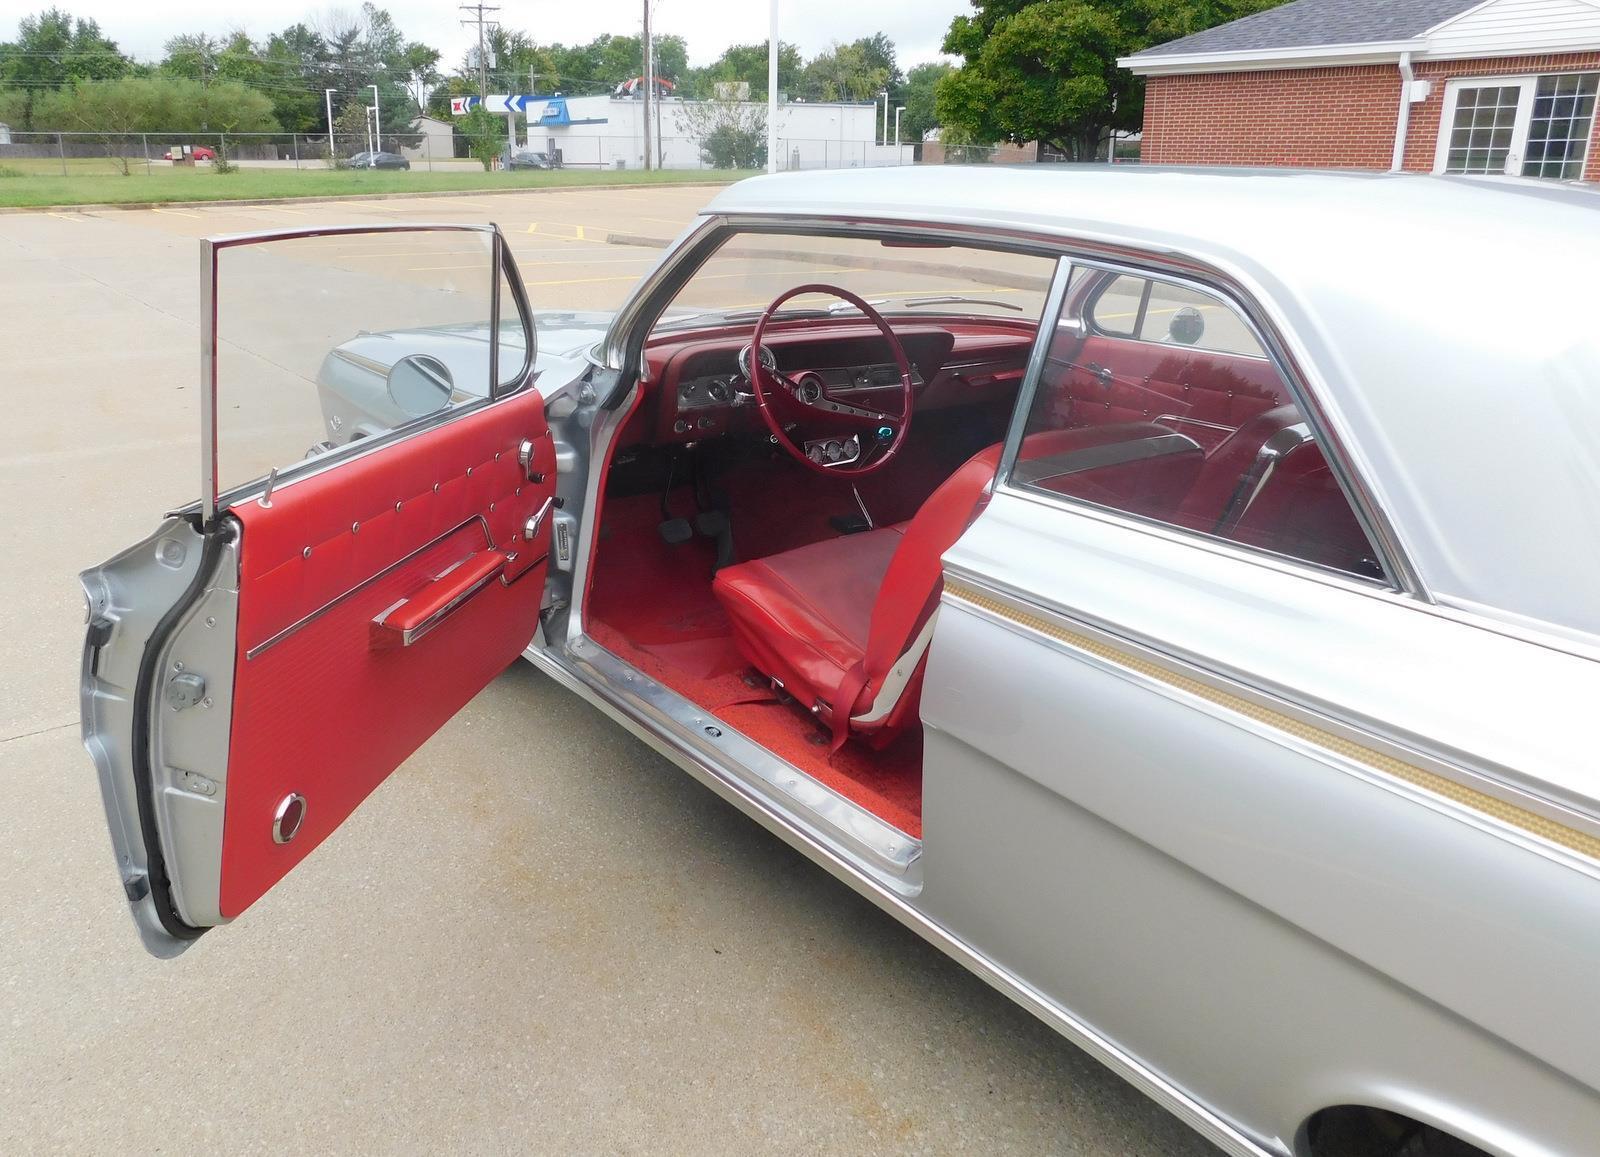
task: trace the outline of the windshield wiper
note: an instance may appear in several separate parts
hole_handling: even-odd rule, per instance
[[[1024,307],[1013,303],[984,298],[950,295],[952,296],[937,296],[907,300],[899,303],[904,306],[913,308],[934,305],[961,304],[975,304],[990,305],[1019,312],[1025,312]]]

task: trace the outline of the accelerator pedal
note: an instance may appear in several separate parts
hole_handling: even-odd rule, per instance
[[[716,548],[716,558],[713,568],[713,573],[735,562],[734,546],[730,518],[725,510],[709,510],[698,513],[695,519],[695,528],[701,535],[714,539]]]

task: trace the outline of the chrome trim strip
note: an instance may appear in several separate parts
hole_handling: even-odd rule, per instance
[[[1425,753],[1261,688],[1250,686],[1007,589],[982,576],[948,567],[941,602],[971,613],[1166,692],[1176,692],[1239,724],[1316,755],[1331,765],[1402,794],[1586,874],[1600,878],[1600,821],[1492,777]]]
[[[1087,447],[1020,462],[1014,467],[1013,478],[1018,485],[1033,485],[1052,479],[1111,466],[1123,465],[1154,458],[1190,452],[1200,453],[1200,446],[1187,436],[1175,431]]]
[[[245,661],[250,661],[319,618],[335,607],[421,554],[445,541],[475,523],[482,529],[487,549],[496,549],[486,518],[480,514],[475,514],[415,549],[342,593],[245,652]]]
[[[632,698],[598,672],[587,671],[553,650],[534,645],[523,654],[536,666],[651,744],[701,783],[938,948],[998,991],[1011,998],[1232,1157],[1281,1157],[1280,1153],[1260,1143],[1012,971],[922,912],[911,898],[905,897],[813,832],[796,817],[756,792],[720,756],[710,757],[664,728]]]
[[[216,389],[217,345],[217,276],[216,243],[209,239],[201,239],[200,370],[201,450],[201,496],[203,525],[210,526],[215,520],[218,510],[218,429]]]

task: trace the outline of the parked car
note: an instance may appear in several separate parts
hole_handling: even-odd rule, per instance
[[[188,159],[195,161],[215,161],[215,151],[208,146],[193,146],[187,155]],[[174,146],[164,153],[162,159],[166,161],[172,161],[186,157],[181,146]]]
[[[499,166],[503,169],[550,169],[562,167],[560,162],[546,151],[528,150],[502,151]]]
[[[399,154],[379,151],[375,152],[365,151],[354,154],[349,160],[348,167],[356,169],[376,169],[409,170],[411,165],[408,159]]]
[[[1600,478],[1591,419],[1600,382],[1600,202],[1586,191],[1452,177],[1081,168],[875,170],[757,177],[721,192],[612,316],[531,312],[509,249],[489,230],[504,278],[461,272],[462,284],[505,284],[498,322],[356,333],[325,356],[313,457],[217,486],[217,419],[201,426],[202,495],[140,544],[87,573],[82,727],[104,791],[121,883],[145,946],[166,957],[245,913],[468,699],[519,655],[658,749],[700,782],[1128,1079],[1231,1155],[1593,1154],[1600,1120],[1600,793],[1590,714],[1600,697]],[[277,233],[208,241],[203,302],[217,302],[217,252],[300,242]],[[338,230],[341,260],[362,240],[416,249],[425,227]],[[503,775],[538,774],[538,733]],[[367,285],[340,265],[328,286]],[[200,412],[219,413],[208,378]]]

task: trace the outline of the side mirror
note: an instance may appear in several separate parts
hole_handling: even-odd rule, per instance
[[[1167,338],[1170,342],[1192,346],[1199,342],[1205,331],[1204,317],[1198,308],[1191,306],[1183,306],[1176,311],[1170,322]]]
[[[438,411],[448,405],[454,389],[452,376],[446,366],[437,358],[426,355],[410,355],[402,358],[393,365],[387,374],[387,390],[395,405],[410,417],[421,417]]]

